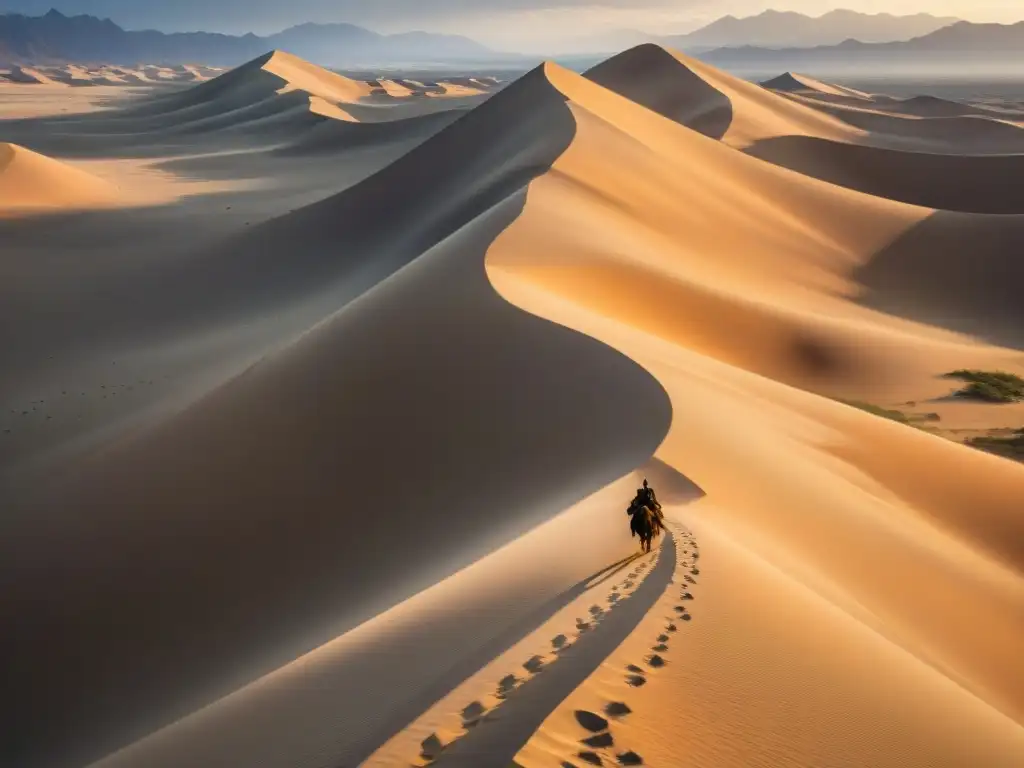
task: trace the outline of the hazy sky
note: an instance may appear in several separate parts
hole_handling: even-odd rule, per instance
[[[782,10],[796,10],[817,15],[837,6],[872,12],[913,13],[923,11],[981,21],[1017,21],[1024,18],[1024,0],[851,0],[836,2],[829,0],[657,0],[0,0],[0,9],[37,15],[55,7],[65,13],[88,13],[109,17],[127,28],[155,28],[167,31],[204,29],[212,31],[269,33],[305,21],[348,21],[384,32],[422,29],[467,34],[492,46],[523,49],[546,45],[549,40],[597,34],[612,29],[637,29],[662,33],[685,32],[725,14],[748,15],[772,7]]]

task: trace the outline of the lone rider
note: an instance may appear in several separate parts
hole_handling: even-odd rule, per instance
[[[644,478],[642,487],[638,489],[635,498],[631,503],[628,512],[631,514],[645,505],[661,519],[663,515],[661,506],[657,499],[653,488],[649,486],[646,478]]]

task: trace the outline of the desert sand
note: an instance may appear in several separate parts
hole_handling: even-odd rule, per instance
[[[16,212],[1,221],[0,447],[2,658],[19,660],[5,676],[11,759],[19,766],[474,766],[985,766],[1015,768],[1024,758],[1024,465],[962,444],[965,437],[1024,429],[1024,403],[992,404],[956,397],[955,368],[1023,373],[1024,215],[1014,119],[936,109],[792,75],[759,87],[662,48],[641,45],[580,76],[549,62],[511,83],[348,79],[279,52],[189,88],[118,89],[119,96],[57,115],[52,89],[94,90],[21,82],[23,113],[5,113],[0,136],[57,210]],[[624,509],[644,476],[664,503],[668,529],[646,556],[630,537]],[[120,195],[100,211],[76,191],[83,177]],[[879,417],[870,408],[899,410],[909,423]]]

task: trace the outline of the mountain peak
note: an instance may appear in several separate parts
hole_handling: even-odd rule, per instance
[[[750,46],[772,48],[806,48],[835,45],[852,38],[861,42],[891,42],[910,39],[931,33],[956,21],[952,18],[942,18],[924,14],[909,16],[895,16],[891,14],[869,14],[843,9],[831,11],[817,18],[792,11],[779,11],[771,9],[753,16],[739,18],[729,15],[687,35],[664,39],[667,44],[685,47],[709,46],[714,47],[735,47]]]
[[[364,67],[398,63],[415,66],[429,62],[463,60],[483,61],[495,58],[495,53],[468,38],[420,32],[407,36],[381,34],[350,24],[301,24],[269,37],[248,34],[241,36],[200,32],[167,34],[157,31],[126,31],[109,20],[88,15],[66,16],[54,8],[41,17],[16,14],[0,15],[0,50],[10,64],[66,62],[98,62],[133,65],[142,60],[162,61],[169,64],[202,63],[217,66],[237,66],[262,56],[267,50],[284,49],[326,66],[341,67]]]

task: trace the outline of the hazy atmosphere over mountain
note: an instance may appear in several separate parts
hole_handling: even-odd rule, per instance
[[[819,15],[838,7],[873,13],[911,14],[924,12],[938,16],[952,16],[979,21],[1018,21],[1020,14],[1020,0],[891,0],[851,0],[845,3],[796,0],[774,3],[763,0],[586,0],[496,0],[484,4],[470,0],[379,0],[371,3],[360,0],[294,0],[286,4],[247,0],[178,0],[174,2],[143,2],[139,0],[8,0],[0,3],[0,10],[39,16],[53,7],[66,14],[85,13],[110,18],[128,29],[156,28],[165,31],[207,31],[270,34],[300,22],[345,22],[364,25],[381,32],[400,32],[415,28],[471,35],[485,44],[519,50],[548,46],[552,40],[622,29],[635,29],[662,34],[688,33],[727,14],[746,16],[771,8]]]

